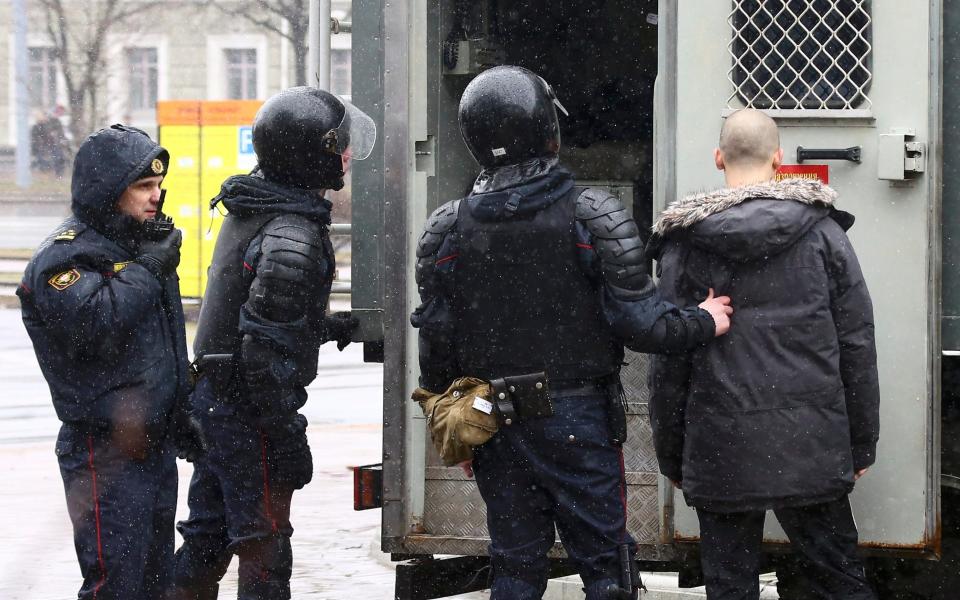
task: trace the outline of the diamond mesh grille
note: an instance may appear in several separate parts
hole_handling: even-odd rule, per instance
[[[870,101],[866,94],[872,79],[872,62],[870,0],[733,0],[733,8],[728,18],[733,37],[728,45],[733,64],[727,76],[735,89],[728,99],[728,106],[732,108],[741,103],[747,107],[761,109],[849,110],[870,107]]]

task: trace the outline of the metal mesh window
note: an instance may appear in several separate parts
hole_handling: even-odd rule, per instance
[[[872,57],[870,0],[733,0],[733,9],[728,19],[732,29],[732,40],[728,46],[732,57],[729,79],[735,88],[727,103],[732,107],[737,96],[745,106],[760,109],[778,109],[847,110],[870,107],[870,101],[866,94],[872,78]]]

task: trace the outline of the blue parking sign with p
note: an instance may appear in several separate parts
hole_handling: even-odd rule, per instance
[[[252,126],[243,126],[239,128],[239,145],[238,150],[239,154],[253,154],[254,152],[252,142]]]

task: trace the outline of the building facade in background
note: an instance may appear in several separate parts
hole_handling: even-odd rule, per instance
[[[291,43],[279,34],[239,16],[234,16],[192,0],[164,0],[152,3],[153,7],[110,28],[105,38],[102,73],[97,85],[100,126],[121,122],[135,125],[156,136],[156,101],[161,100],[187,100],[264,99],[284,88],[296,85],[296,60]],[[64,82],[39,1],[28,1],[30,28],[28,36],[29,82],[32,123],[62,106],[66,121],[71,113]],[[16,126],[14,108],[14,66],[11,3],[5,1],[0,7],[0,35],[7,43],[0,43],[0,147],[16,145]],[[351,79],[350,34],[331,35],[331,91],[349,96]],[[332,17],[350,22],[351,4],[349,0],[332,0]],[[264,11],[262,15],[284,31],[290,30],[282,20]],[[250,5],[254,2],[222,0],[221,5]]]

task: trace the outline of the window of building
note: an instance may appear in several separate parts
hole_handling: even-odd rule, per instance
[[[351,49],[331,49],[331,56],[330,80],[332,93],[339,95],[351,96]]]
[[[872,26],[870,0],[733,0],[733,9],[728,20],[732,28],[732,41],[729,46],[732,57],[732,66],[728,76],[735,90],[728,101],[733,106],[735,96],[747,107],[762,109],[788,109],[847,110],[869,106],[867,94],[872,77]]]
[[[138,47],[125,49],[128,78],[128,110],[134,111],[155,109],[158,96],[158,54],[156,48],[146,48]]]
[[[30,76],[29,83],[30,101],[33,108],[46,111],[54,107],[57,102],[57,63],[55,57],[55,49],[51,47],[33,47],[28,49],[29,72]]]
[[[226,91],[228,99],[255,99],[257,95],[257,50],[253,48],[230,48],[224,50],[227,85]]]

